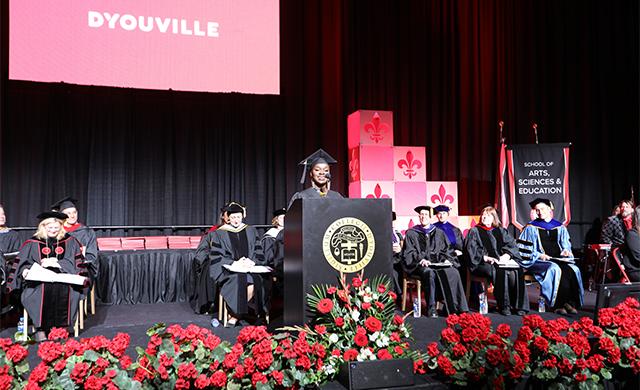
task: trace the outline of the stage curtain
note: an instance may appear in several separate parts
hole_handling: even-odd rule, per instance
[[[395,145],[426,145],[428,180],[459,180],[460,213],[475,214],[483,203],[493,201],[498,141],[497,122],[504,119],[507,144],[534,142],[531,124],[537,122],[541,143],[572,142],[571,159],[572,236],[579,246],[593,220],[606,214],[618,199],[629,196],[630,185],[639,183],[638,150],[638,1],[629,0],[614,1],[555,1],[467,0],[397,1],[281,0],[281,96],[271,96],[154,91],[11,81],[5,84],[1,153],[2,195],[10,225],[33,225],[37,214],[58,198],[74,194],[79,200],[81,219],[92,225],[214,224],[219,206],[233,199],[248,204],[248,223],[266,223],[275,208],[283,207],[299,187],[297,163],[320,146],[340,160],[334,171],[333,189],[347,193],[346,115],[359,108],[395,111]]]

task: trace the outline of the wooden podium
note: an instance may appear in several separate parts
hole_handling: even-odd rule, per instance
[[[306,309],[306,295],[311,292],[311,285],[327,284],[338,285],[341,272],[347,275],[347,282],[364,268],[365,279],[382,274],[392,277],[392,232],[391,199],[299,199],[294,202],[286,214],[285,233],[284,286],[284,325],[301,325],[308,322],[310,313]]]

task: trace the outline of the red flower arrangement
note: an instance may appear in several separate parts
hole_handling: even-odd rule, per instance
[[[120,332],[111,340],[101,336],[78,340],[68,339],[68,333],[65,329],[53,328],[49,334],[49,340],[40,344],[37,355],[43,360],[30,372],[26,389],[51,388],[62,385],[66,387],[91,390],[106,389],[131,388],[134,383],[127,370],[127,365],[122,364],[130,360],[124,353],[130,342],[130,336]]]
[[[0,390],[5,390],[23,387],[26,375],[29,371],[29,365],[26,359],[28,355],[28,349],[21,343],[14,343],[10,338],[2,338],[0,341]]]
[[[507,384],[517,381],[528,371],[522,351],[513,348],[513,344],[510,339],[511,333],[510,327],[505,324],[498,325],[495,334],[491,328],[491,322],[488,317],[475,313],[465,313],[460,315],[452,315],[447,318],[447,327],[441,331],[440,346],[435,342],[428,345],[424,359],[426,366],[440,376],[444,381],[453,383],[460,386],[466,386],[472,383],[477,385],[482,381],[487,388],[504,388]]]
[[[300,332],[310,344],[320,346],[331,353],[324,357],[317,357],[316,368],[323,374],[313,378],[313,383],[321,383],[334,377],[342,364],[348,361],[380,360],[409,357],[418,360],[421,354],[409,350],[407,341],[410,336],[410,329],[405,323],[404,318],[395,314],[395,295],[389,289],[389,281],[383,277],[374,278],[371,282],[360,275],[352,279],[349,285],[344,278],[340,280],[340,286],[313,286],[313,294],[308,295],[308,306],[314,314],[310,326],[289,328],[287,330]]]

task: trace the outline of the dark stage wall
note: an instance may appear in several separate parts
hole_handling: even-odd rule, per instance
[[[275,207],[282,207],[297,188],[297,162],[320,146],[341,160],[334,172],[334,188],[347,192],[346,115],[359,108],[394,110],[395,145],[424,145],[428,148],[428,180],[459,180],[460,213],[476,214],[479,206],[494,199],[498,120],[505,120],[507,143],[532,143],[531,122],[539,123],[540,142],[571,142],[571,191],[574,245],[580,245],[593,219],[607,214],[616,200],[629,195],[629,187],[639,183],[638,0],[604,1],[523,1],[501,0],[453,1],[281,1],[281,96],[270,96],[152,91],[11,81],[6,82],[6,57],[2,63],[2,91],[1,198],[6,207],[10,225],[33,225],[35,215],[55,200],[67,194],[78,196],[83,219],[91,225],[213,224],[217,208],[229,199],[247,203],[249,223],[265,223]],[[6,31],[1,45],[6,50]]]

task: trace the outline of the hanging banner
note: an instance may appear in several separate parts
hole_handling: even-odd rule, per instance
[[[553,218],[567,226],[570,220],[569,179],[569,150],[570,144],[527,144],[506,146],[506,160],[509,179],[509,195],[500,198],[509,201],[508,209],[511,217],[511,223],[519,229],[523,229],[528,222],[535,218],[529,203],[537,198],[550,199],[554,207]]]

